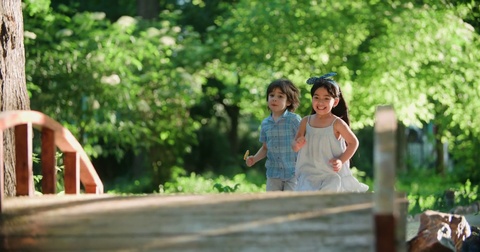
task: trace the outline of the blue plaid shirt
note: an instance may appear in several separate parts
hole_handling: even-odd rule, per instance
[[[297,155],[297,153],[292,150],[291,143],[295,136],[300,125],[301,117],[296,114],[286,110],[276,123],[271,115],[263,120],[261,124],[261,129],[259,141],[266,144],[267,148],[267,159],[265,164],[266,168],[266,174],[267,178],[272,178],[289,179],[295,176],[295,166]]]

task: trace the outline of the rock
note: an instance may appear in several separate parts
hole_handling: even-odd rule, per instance
[[[408,251],[413,252],[424,252],[431,251],[440,252],[461,251],[463,242],[471,235],[471,228],[464,216],[427,210],[422,214],[420,216],[420,226],[417,235],[407,242]]]
[[[462,247],[461,252],[476,252],[480,251],[480,231],[479,227],[473,226],[471,226],[471,234],[463,243]]]
[[[467,214],[478,213],[480,210],[480,202],[478,201],[466,206],[459,206],[454,208],[450,210],[450,213],[455,214],[463,214],[461,215]]]

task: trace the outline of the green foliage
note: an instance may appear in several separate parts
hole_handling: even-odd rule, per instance
[[[206,1],[162,2],[162,8],[168,10],[159,14],[159,21],[148,21],[132,16],[132,2],[122,1],[111,3],[97,1],[79,4],[74,1],[56,1],[55,9],[51,9],[49,0],[34,1],[26,0],[24,6],[24,19],[27,86],[31,96],[31,108],[45,113],[65,125],[77,138],[93,160],[101,158],[130,166],[127,170],[140,170],[142,174],[122,174],[113,162],[102,167],[114,182],[117,177],[124,177],[120,184],[136,181],[150,184],[126,189],[144,191],[165,183],[175,167],[186,165],[185,159],[191,158],[196,162],[188,164],[188,170],[198,173],[213,170],[221,174],[232,167],[240,167],[243,150],[252,148],[250,139],[257,139],[258,125],[268,113],[265,101],[265,88],[271,80],[282,77],[292,79],[302,91],[301,106],[297,111],[302,115],[309,113],[310,99],[305,81],[310,76],[335,71],[350,108],[353,129],[360,130],[373,125],[375,108],[380,104],[391,104],[395,107],[398,119],[406,125],[422,125],[433,120],[438,142],[447,143],[454,158],[456,169],[464,171],[460,181],[470,178],[474,184],[480,182],[480,173],[476,167],[480,157],[474,153],[480,145],[480,118],[478,114],[480,87],[480,59],[478,26],[478,7],[471,0],[448,3],[440,1],[290,1],[276,0]],[[371,158],[363,156],[356,165],[362,170],[369,170]],[[86,11],[93,4],[110,13]],[[205,163],[203,153],[212,145],[216,145]],[[211,191],[213,186],[208,180],[204,182]],[[244,190],[245,185],[241,182],[238,190]],[[231,185],[220,180],[220,185]]]
[[[459,185],[459,187],[455,189],[456,188],[452,189],[455,191],[455,202],[458,205],[468,204],[472,202],[479,201],[480,197],[479,185],[472,185],[471,181],[467,180],[464,185]]]
[[[32,107],[48,114],[55,114],[58,121],[69,122],[67,126],[94,157],[98,155],[113,155],[121,159],[126,148],[149,148],[153,146],[162,146],[170,150],[183,152],[181,144],[176,144],[181,150],[170,147],[176,142],[188,144],[189,135],[196,127],[185,112],[195,99],[195,83],[191,75],[178,68],[169,58],[182,48],[175,42],[181,30],[168,22],[152,24],[125,17],[112,24],[100,13],[79,13],[72,17],[56,13],[53,22],[40,21],[36,24],[26,23],[26,30],[35,34],[35,38],[28,37],[25,44],[33,48],[27,52],[27,69],[29,73]],[[42,43],[47,38],[51,43]],[[56,30],[54,38],[51,30]],[[189,38],[183,38],[184,44]]]
[[[181,176],[174,179],[170,182],[167,182],[159,187],[159,193],[181,193],[200,194],[207,193],[230,192],[242,193],[259,192],[265,192],[265,185],[259,186],[248,181],[245,174],[237,174],[231,179],[224,176],[211,177],[208,175],[205,177],[191,172],[190,176]]]
[[[124,16],[113,24],[105,18],[105,13],[74,12],[65,5],[57,13],[49,9],[45,12],[25,13],[25,37],[27,84],[31,97],[31,109],[39,110],[60,122],[74,134],[89,155],[94,158],[108,157],[121,161],[127,153],[156,153],[143,161],[150,166],[155,179],[161,179],[166,168],[183,162],[181,158],[195,141],[194,132],[201,125],[189,116],[189,107],[195,103],[200,93],[199,82],[193,71],[187,71],[179,57],[190,43],[193,47],[198,41],[197,34],[177,26],[166,17],[163,21],[150,22],[136,18]],[[110,169],[115,167],[104,167]]]
[[[23,0],[24,4],[24,12],[29,14],[30,17],[39,13],[44,13],[48,12],[49,6],[51,1],[49,0]]]
[[[369,186],[369,190],[367,191],[373,191],[373,185],[374,183],[372,178],[368,176],[366,172],[357,168],[358,167],[351,167],[351,171],[353,176],[360,182],[365,184]]]
[[[55,165],[56,173],[56,190],[58,194],[63,194],[65,189],[64,184],[64,172],[63,157],[63,153],[59,152],[56,152],[55,159],[56,157],[56,167]],[[38,194],[42,194],[42,179],[43,177],[40,171],[38,171],[33,174],[35,193]],[[33,165],[39,165],[40,161],[40,158],[39,158],[37,153],[32,153],[32,157]]]
[[[413,215],[423,212],[426,210],[434,210],[444,212],[448,212],[455,206],[465,206],[477,201],[480,197],[479,185],[474,185],[468,180],[463,183],[458,181],[454,175],[447,177],[436,175],[433,171],[425,170],[416,170],[404,174],[400,174],[396,187],[397,191],[406,192],[409,203],[409,213]],[[445,195],[446,191],[454,191],[454,202],[447,202]]]
[[[151,187],[153,180],[151,176],[143,176],[139,178],[132,178],[129,176],[121,176],[116,178],[111,182],[105,185],[107,193],[112,194],[121,195],[142,194],[146,194],[154,192]]]
[[[108,19],[112,20],[116,20],[122,16],[126,15],[131,16],[136,16],[136,1],[128,0],[117,0],[113,3],[108,1],[98,0],[84,0],[80,1],[74,0],[51,0],[52,4],[51,3],[52,8],[57,9],[65,8],[62,6],[68,6],[76,12],[82,12],[86,11],[91,12],[105,12]]]
[[[235,184],[235,186],[233,188],[227,185],[225,185],[225,186],[219,183],[215,183],[213,187],[219,191],[217,192],[224,193],[229,193],[237,191],[238,187],[239,189],[240,184]]]

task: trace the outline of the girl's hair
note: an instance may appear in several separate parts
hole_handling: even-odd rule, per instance
[[[270,83],[268,87],[267,86],[266,97],[268,103],[268,97],[270,93],[274,91],[277,88],[281,90],[281,92],[285,94],[287,98],[287,101],[290,102],[290,105],[286,107],[288,111],[293,112],[298,108],[300,101],[299,103],[300,92],[299,90],[290,80],[286,79],[277,79]]]
[[[314,77],[315,78],[311,78],[306,82],[313,85],[310,91],[312,97],[317,89],[322,87],[326,89],[329,94],[334,98],[339,98],[338,104],[332,109],[332,113],[337,116],[344,120],[349,126],[350,124],[348,113],[348,108],[341,91],[337,83],[331,79],[327,78],[321,78],[323,77],[318,78]],[[315,114],[315,110],[312,108],[311,114]]]

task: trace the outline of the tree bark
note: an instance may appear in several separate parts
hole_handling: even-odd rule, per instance
[[[441,140],[441,134],[442,136],[441,128],[437,123],[435,126],[435,142],[436,162],[436,173],[440,175],[444,175],[445,173],[447,164],[445,163],[444,146],[443,142]]]
[[[159,0],[137,0],[137,14],[143,18],[146,19],[158,19],[158,16],[160,12]]]
[[[26,87],[25,68],[25,53],[24,44],[23,25],[22,2],[19,0],[0,0],[0,95],[0,111],[17,110],[30,110],[30,103]],[[15,195],[15,170],[14,135],[13,129],[8,129],[4,134],[3,142],[4,146],[5,195],[10,196]]]

